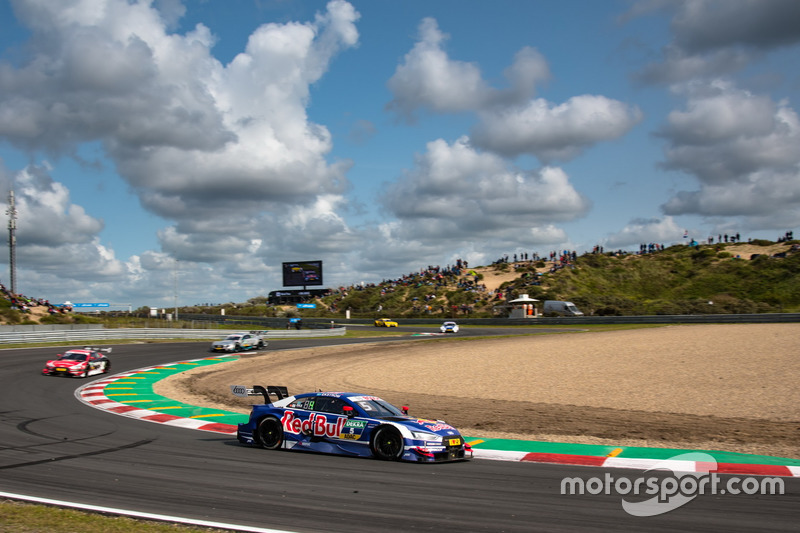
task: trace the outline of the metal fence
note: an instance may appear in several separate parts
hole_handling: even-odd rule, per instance
[[[242,330],[225,330],[162,328],[128,328],[122,329],[60,330],[0,332],[0,344],[16,344],[70,342],[82,341],[93,342],[108,340],[147,340],[170,339],[213,340],[223,338],[230,334],[238,333]],[[268,339],[308,337],[321,337],[342,336],[347,332],[345,327],[323,329],[279,330],[270,330],[260,333]]]

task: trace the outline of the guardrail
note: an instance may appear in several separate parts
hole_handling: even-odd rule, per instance
[[[0,344],[22,344],[42,342],[46,343],[83,341],[90,342],[96,342],[106,340],[141,340],[174,339],[211,340],[221,339],[230,334],[242,332],[239,330],[158,328],[125,328],[123,329],[61,330],[55,331],[15,332],[0,333]],[[281,338],[342,336],[347,332],[345,327],[323,329],[279,330],[270,330],[263,334],[267,340]]]

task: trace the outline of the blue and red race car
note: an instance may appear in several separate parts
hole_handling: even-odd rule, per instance
[[[253,405],[248,422],[237,426],[237,439],[242,443],[256,445],[270,450],[285,449],[302,450],[359,457],[372,457],[384,460],[399,460],[415,462],[437,462],[458,461],[471,458],[473,452],[458,430],[442,421],[420,419],[407,415],[407,408],[402,410],[376,396],[343,392],[315,392],[289,396],[286,387],[273,386],[248,388],[239,385],[231,387],[233,394],[242,397],[263,395],[266,404]],[[275,395],[278,399],[270,403],[270,395]]]

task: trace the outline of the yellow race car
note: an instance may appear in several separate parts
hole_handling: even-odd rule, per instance
[[[390,319],[384,318],[379,318],[381,319],[376,319],[374,323],[375,327],[398,327],[398,323],[397,322]]]

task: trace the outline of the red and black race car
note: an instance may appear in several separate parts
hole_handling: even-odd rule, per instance
[[[85,347],[81,349],[71,349],[62,354],[58,354],[57,359],[47,361],[42,372],[43,375],[57,375],[75,377],[86,377],[99,374],[107,373],[110,369],[111,364],[108,358],[103,354],[111,353],[111,348],[103,348]]]

